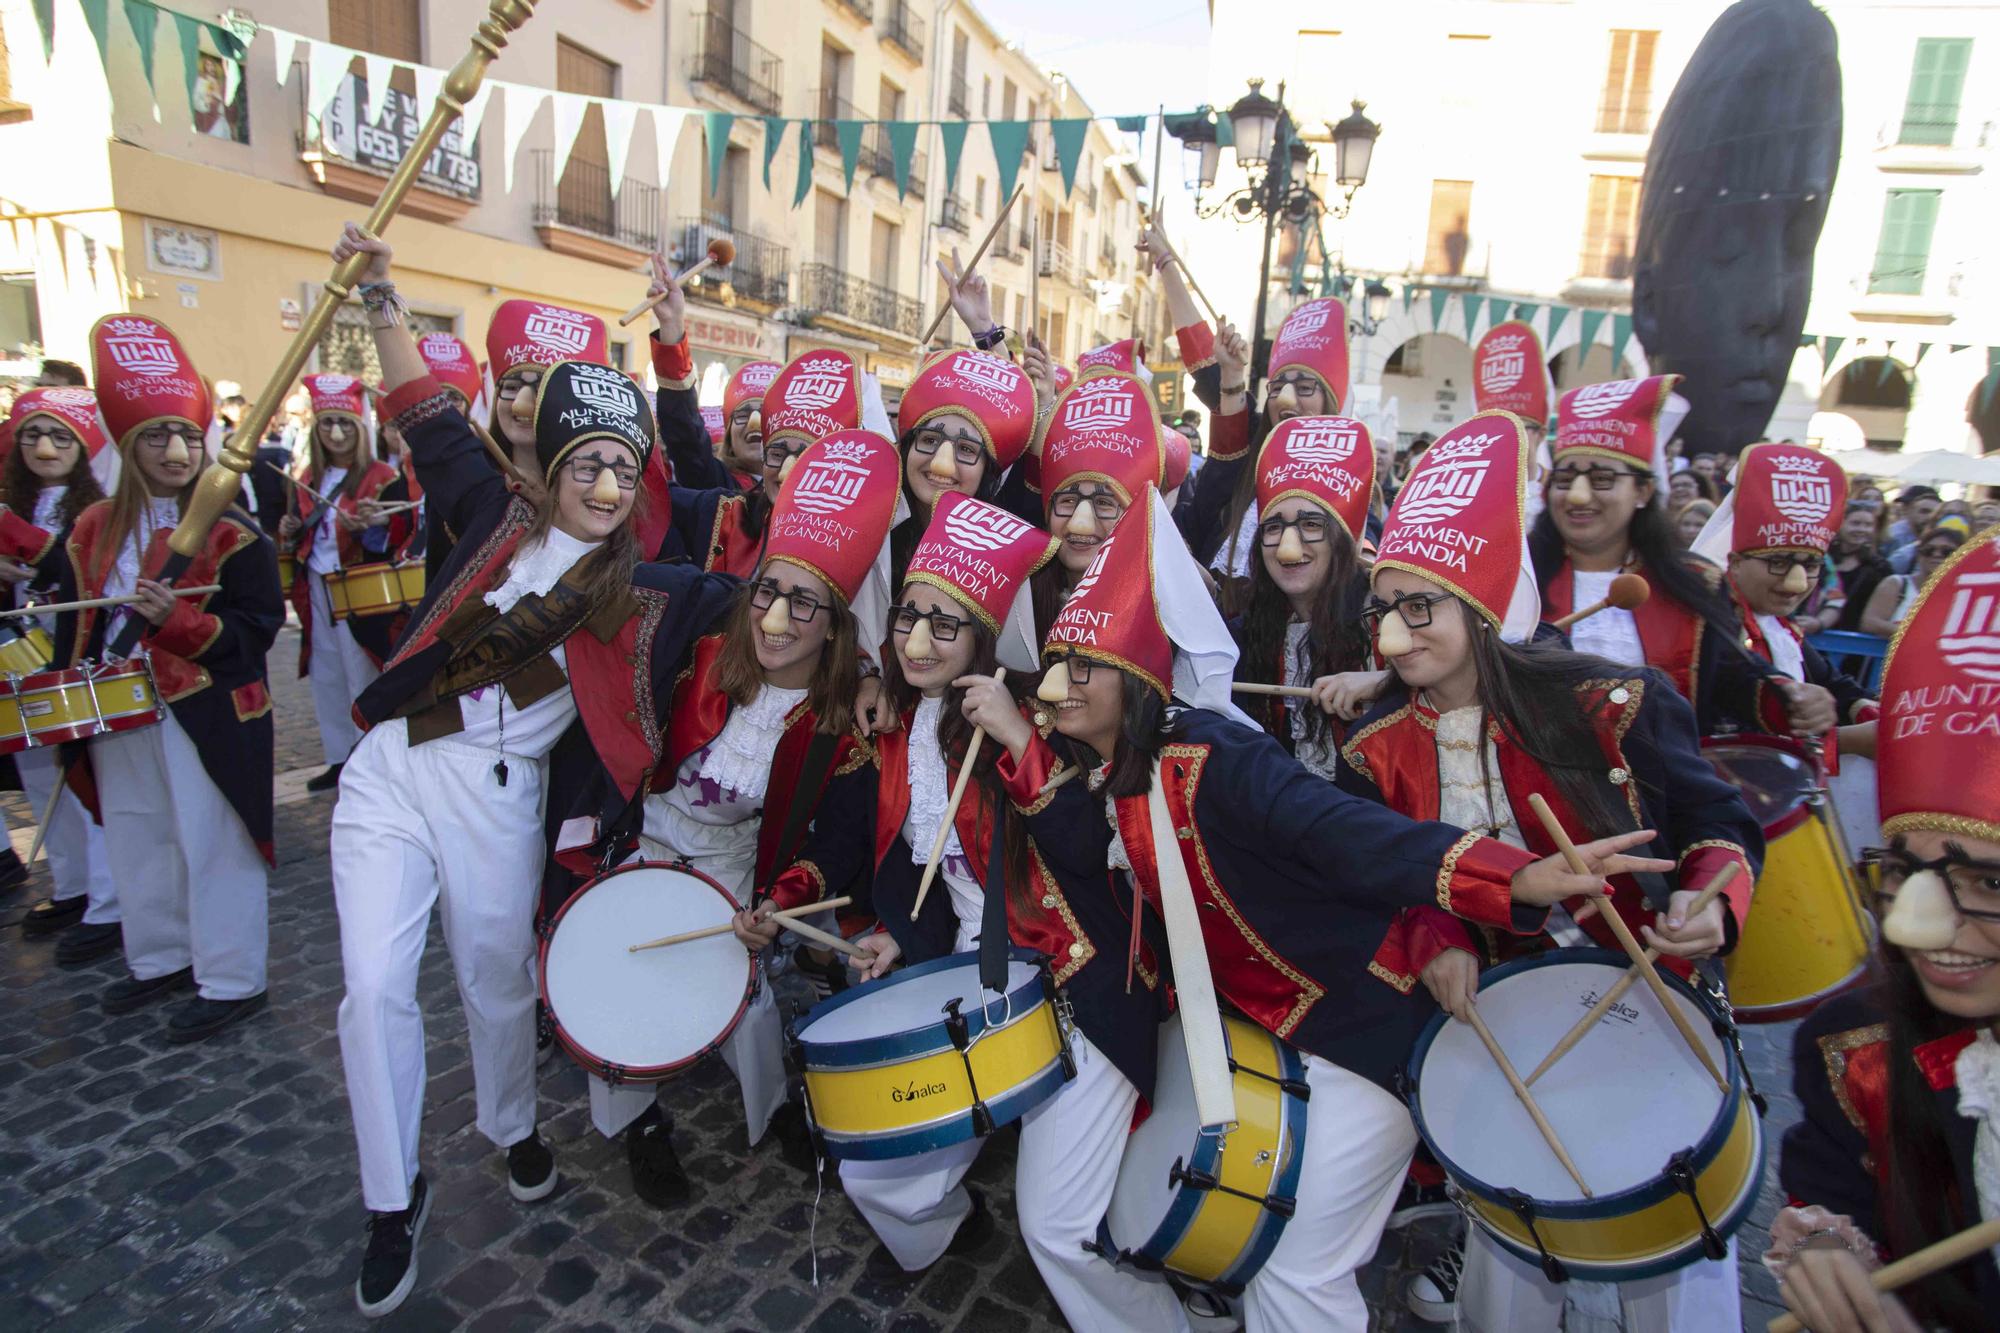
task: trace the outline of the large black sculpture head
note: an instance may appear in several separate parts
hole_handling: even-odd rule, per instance
[[[1685,454],[1732,453],[1761,437],[1784,387],[1805,320],[1815,251],[1837,170],[1842,130],[1841,80],[1834,27],[1808,0],[1740,0],[1714,22],[1674,88],[1653,136],[1645,168],[1633,288],[1634,328],[1650,359],[1652,373],[1678,372],[1693,410],[1681,430]]]

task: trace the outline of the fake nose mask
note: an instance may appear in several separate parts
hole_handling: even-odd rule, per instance
[[[42,461],[55,461],[60,457],[51,437],[45,434],[38,438],[34,454],[35,458]]]
[[[1572,480],[1564,495],[1569,505],[1577,507],[1587,507],[1591,501],[1591,488],[1587,478],[1580,474]]]
[[[1959,913],[1942,878],[1935,871],[1925,870],[1912,875],[1901,888],[1882,924],[1884,937],[1892,944],[1906,949],[1931,950],[1948,948],[1958,932]]]
[[[179,429],[174,429],[170,435],[162,460],[168,464],[187,464],[190,460],[190,452],[183,434]]]
[[[1299,528],[1295,525],[1288,525],[1283,529],[1279,544],[1276,549],[1276,557],[1281,564],[1295,564],[1303,562],[1307,557],[1305,546],[1299,534]]]
[[[800,454],[792,454],[787,457],[781,467],[778,474],[778,482],[782,486],[792,473],[798,461]]]
[[[763,419],[760,412],[754,409],[747,418],[746,431],[746,439],[753,443],[761,442],[763,434]]]
[[[1810,586],[1804,566],[1795,564],[1788,569],[1779,586],[1779,590],[1789,596],[1803,594]]]
[[[1059,704],[1069,700],[1070,678],[1067,664],[1059,660],[1047,669],[1037,690],[1037,698],[1045,703]]]
[[[1273,411],[1280,410],[1296,414],[1299,409],[1299,400],[1295,386],[1290,382],[1285,382],[1279,388],[1273,399]]]
[[[933,655],[935,644],[928,619],[919,619],[906,638],[905,656],[911,661],[927,659]]]
[[[1377,631],[1377,651],[1384,658],[1395,658],[1409,653],[1414,646],[1409,628],[1399,611],[1392,610],[1383,616]]]
[[[615,475],[611,469],[606,467],[599,472],[590,494],[591,499],[601,504],[616,505],[620,497],[620,490]]]
[[[788,633],[790,629],[790,599],[782,595],[774,598],[759,623],[759,628],[763,633],[775,637]]]
[[[538,390],[536,383],[530,382],[523,385],[512,400],[510,410],[513,417],[518,421],[525,423],[532,422],[535,414]]]
[[[1086,500],[1079,502],[1069,521],[1068,534],[1074,536],[1094,536],[1099,532],[1094,505]]]
[[[956,446],[948,440],[941,442],[938,448],[930,457],[925,470],[928,476],[938,482],[955,482],[958,478],[958,470],[956,458]]]

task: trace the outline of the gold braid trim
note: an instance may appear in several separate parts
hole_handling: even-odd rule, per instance
[[[1418,978],[1413,975],[1393,973],[1371,958],[1368,964],[1368,972],[1403,994],[1410,994]]]
[[[1987,841],[2000,842],[2000,823],[1974,819],[1960,815],[1914,812],[1894,816],[1883,823],[1883,834],[1893,837],[1916,831],[1928,831],[1972,837]]]
[[[1747,859],[1747,852],[1741,845],[1727,839],[1707,839],[1695,842],[1682,849],[1677,859],[1677,864],[1684,864],[1689,857],[1698,851],[1712,848],[1730,851]]]
[[[1377,732],[1400,722],[1413,713],[1412,705],[1406,701],[1402,706],[1354,733],[1341,747],[1342,758],[1358,773],[1372,783],[1376,781],[1368,764],[1360,749],[1361,743]]]
[[[1436,881],[1436,898],[1439,906],[1448,912],[1452,911],[1450,899],[1450,882],[1455,877],[1457,863],[1465,852],[1475,843],[1482,840],[1484,835],[1477,832],[1468,832],[1452,845],[1441,862]]]
[[[1845,1073],[1850,1052],[1870,1045],[1887,1042],[1889,1038],[1887,1025],[1880,1023],[1821,1037],[1818,1041],[1830,1088],[1843,1113],[1855,1129],[1866,1139],[1869,1132],[1868,1126],[1851,1102],[1845,1084]]]
[[[1080,956],[1065,955],[1052,973],[1052,979],[1056,985],[1063,985],[1097,954],[1098,950],[1077,921],[1056,879],[1031,839],[1029,849],[1033,864],[1030,888],[1040,888],[1042,893],[1055,899],[1055,910],[1074,941],[1082,945],[1085,952]],[[1040,908],[1038,897],[1034,910],[1047,910]]]

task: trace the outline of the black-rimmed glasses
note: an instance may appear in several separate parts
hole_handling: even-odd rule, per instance
[[[1957,844],[1946,842],[1946,855],[1932,860],[1918,859],[1899,847],[1871,847],[1862,851],[1860,861],[1865,887],[1884,909],[1912,875],[1924,871],[1936,872],[1944,882],[1958,912],[1966,918],[1986,923],[2000,923],[2000,864],[1973,860]]]
[[[1329,531],[1328,521],[1324,515],[1315,513],[1306,513],[1290,519],[1272,518],[1259,523],[1258,532],[1260,545],[1265,548],[1275,548],[1281,544],[1286,528],[1297,528],[1300,541],[1307,543],[1319,543],[1327,540]]]
[[[810,623],[822,608],[824,604],[809,593],[789,591],[779,586],[774,580],[765,578],[751,584],[751,606],[758,610],[768,610],[777,598],[783,597],[788,600],[790,620],[800,624]]]
[[[951,444],[956,462],[960,467],[969,468],[978,464],[984,455],[984,444],[976,438],[950,436],[940,431],[925,429],[918,432],[911,441],[910,448],[912,453],[928,458],[934,456],[947,442]]]
[[[1398,613],[1408,628],[1415,629],[1428,627],[1432,621],[1435,607],[1449,599],[1443,594],[1419,593],[1404,593],[1387,603],[1371,596],[1361,611],[1362,622],[1372,632],[1391,611]]]
[[[1624,479],[1641,480],[1643,475],[1633,471],[1604,465],[1585,467],[1565,466],[1553,468],[1548,475],[1549,484],[1554,489],[1568,489],[1580,475],[1586,479],[1591,490],[1598,492],[1610,492]]]
[[[954,642],[962,627],[967,623],[965,619],[940,610],[919,611],[913,606],[904,605],[891,608],[890,625],[892,633],[906,636],[912,633],[920,621],[929,621],[932,638],[939,642]]]
[[[1075,514],[1080,504],[1087,500],[1097,518],[1107,523],[1114,523],[1121,517],[1125,507],[1115,494],[1105,491],[1099,491],[1087,496],[1078,490],[1064,489],[1056,493],[1049,504],[1052,517],[1068,518]]]

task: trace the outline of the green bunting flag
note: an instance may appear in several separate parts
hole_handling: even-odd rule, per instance
[[[1431,323],[1433,332],[1439,331],[1443,314],[1450,296],[1449,291],[1439,288],[1432,288],[1429,292]]]
[[[1913,370],[1921,366],[1923,360],[1935,344],[1928,343],[1919,343],[1915,359],[1912,364]]]
[[[1402,306],[1405,315],[1410,311],[1416,292],[1416,287],[1412,284],[1406,284],[1401,292]]]
[[[1580,343],[1583,351],[1579,353],[1579,361],[1587,354],[1589,349],[1596,345],[1597,335],[1601,328],[1608,312],[1601,310],[1584,309],[1581,314]]]
[[[781,117],[763,117],[764,135],[763,180],[766,191],[771,189],[771,170],[773,161],[780,145],[787,121]]]
[[[135,42],[143,72],[149,91],[157,102],[157,92],[155,82],[155,49],[159,10],[142,0],[124,0],[123,8]]]
[[[1970,344],[1954,344],[1950,345],[1950,354],[1956,354],[1964,351],[1969,348]]]
[[[108,73],[108,44],[109,36],[108,13],[108,0],[79,0],[80,7],[99,51],[101,63]]]
[[[1003,201],[1012,197],[1022,157],[1025,152],[1030,128],[1029,121],[987,121],[989,137],[999,175],[999,198]]]
[[[1151,118],[1148,114],[1116,116],[1114,122],[1117,129],[1122,132],[1133,133],[1144,133]]]
[[[1075,180],[1090,122],[1087,118],[1054,119],[1050,123],[1051,135],[1064,185],[1065,198],[1073,192]]]
[[[1461,296],[1461,311],[1464,319],[1465,339],[1468,343],[1472,342],[1474,330],[1485,299],[1468,293]]]
[[[841,160],[845,191],[850,194],[857,166],[863,130],[866,122],[858,120],[837,119],[832,122],[834,126],[836,141]]]
[[[899,201],[904,199],[907,193],[920,124],[914,121],[885,121],[885,128]]]
[[[1613,314],[1611,319],[1612,327],[1612,353],[1613,373],[1618,374],[1624,350],[1632,335],[1633,329],[1632,316],[1624,314]]]
[[[719,189],[721,173],[725,162],[731,130],[735,118],[732,113],[717,111],[703,112],[704,130],[707,147],[708,179],[708,193],[713,196]]]
[[[1878,387],[1885,385],[1897,374],[1899,367],[1896,361],[1891,357],[1886,356],[1880,359],[1880,368],[1878,374]]]
[[[1802,333],[1798,341],[1798,348],[1803,349],[1817,349],[1818,336],[1807,333]]]
[[[1823,375],[1830,374],[1841,349],[1846,341],[1844,336],[1825,335],[1821,339],[1821,350],[1823,361]]]
[[[798,149],[798,166],[793,204],[794,209],[803,203],[811,191],[813,184],[814,163],[813,126],[811,120],[800,120],[799,124]]]
[[[185,93],[191,117],[194,113],[196,87],[199,75],[200,38],[204,27],[208,27],[212,35],[219,31],[189,16],[170,11],[172,16],[180,49]]]
[[[32,8],[34,17],[41,36],[45,63],[52,61],[55,29],[55,0],[34,0]]]
[[[1990,410],[1996,390],[2000,390],[2000,346],[1988,346],[1987,351],[1987,373],[1981,384],[1980,393],[1980,413],[1983,415]]]
[[[1553,304],[1549,306],[1545,349],[1553,345],[1560,330],[1566,322],[1571,309],[1565,306]]]
[[[1541,308],[1539,304],[1521,303],[1516,303],[1513,309],[1512,319],[1531,326],[1535,315]]]
[[[969,122],[959,121],[938,124],[939,134],[944,156],[945,176],[945,187],[947,194],[955,194],[960,159],[969,126]]]

